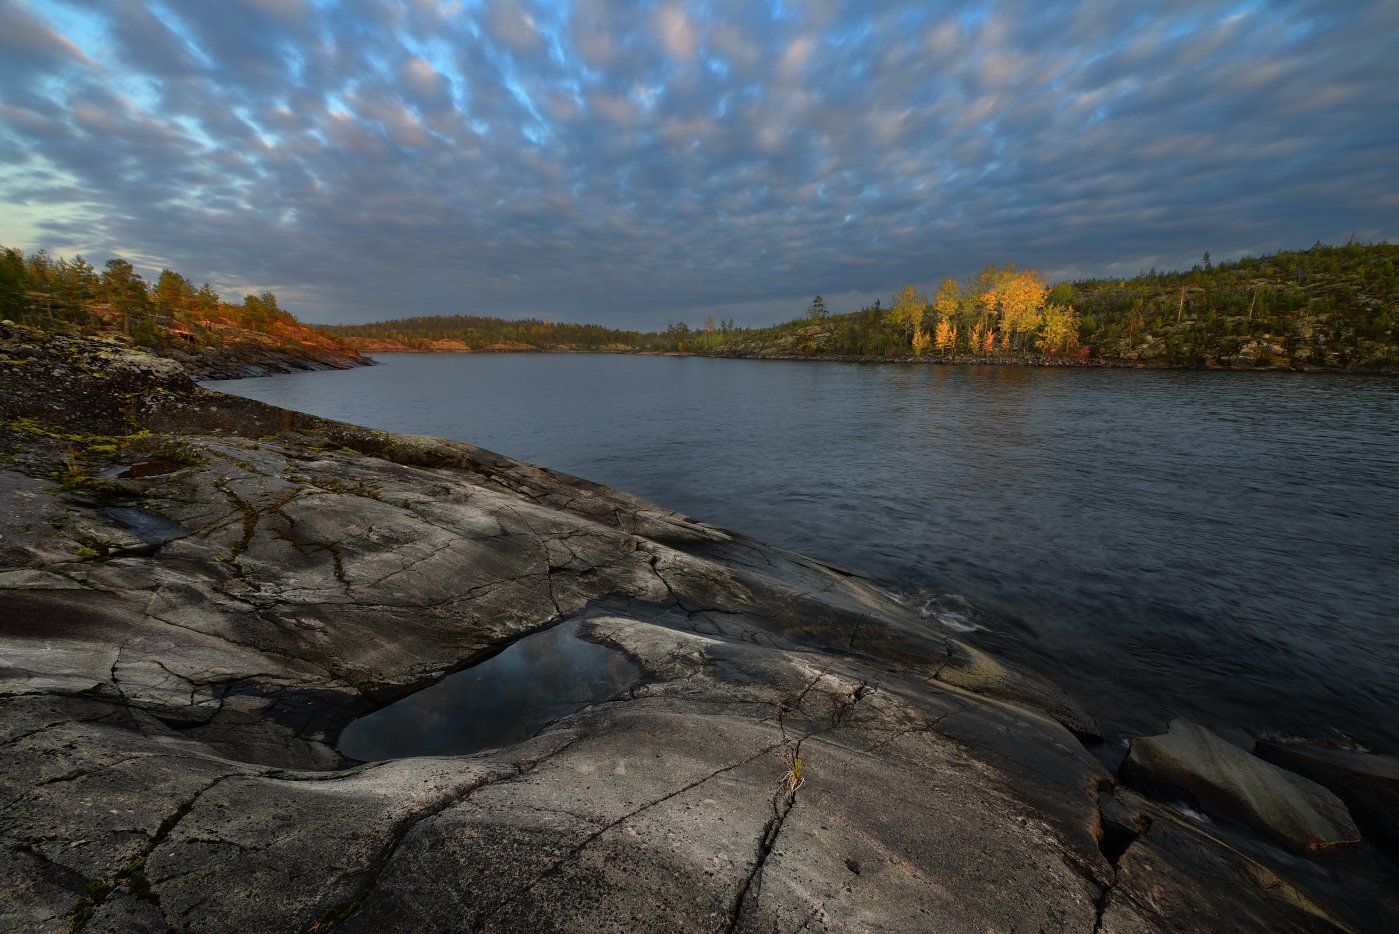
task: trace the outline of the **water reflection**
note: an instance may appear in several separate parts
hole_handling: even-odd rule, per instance
[[[339,748],[347,757],[367,761],[414,756],[467,754],[521,742],[552,721],[621,692],[636,681],[640,672],[621,651],[580,638],[581,623],[574,621],[519,640],[499,654],[349,724],[341,734]]]
[[[127,507],[109,507],[98,510],[99,514],[131,532],[145,543],[153,545],[163,545],[191,534],[192,530],[186,526],[142,509]]]

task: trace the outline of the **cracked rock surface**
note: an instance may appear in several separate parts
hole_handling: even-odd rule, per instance
[[[1082,744],[1097,728],[1063,691],[959,643],[856,578],[612,490],[462,444],[368,431],[197,389],[183,373],[126,349],[0,332],[0,656],[0,923],[2,931],[998,931],[1341,930],[1321,908],[1200,829],[1123,790]],[[351,721],[560,622],[577,622],[583,637],[625,653],[642,675],[623,692],[549,724],[523,742],[473,754],[358,763],[336,750],[337,735]]]

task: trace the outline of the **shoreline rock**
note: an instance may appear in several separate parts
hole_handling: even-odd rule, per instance
[[[1399,376],[1399,367],[1384,365],[1364,367],[1328,367],[1309,365],[1280,365],[1212,362],[1197,365],[1164,363],[1155,361],[1105,358],[1050,357],[890,356],[815,354],[747,353],[705,353],[669,352],[664,355],[683,356],[702,356],[733,359],[847,362],[851,363],[959,366],[1002,366],[1080,369],[1119,369],[1212,372],[1293,372]]]
[[[1395,852],[1399,853],[1399,762],[1392,758],[1310,744],[1287,744],[1259,741],[1254,752],[1259,758],[1310,779],[1327,788],[1343,800],[1364,833],[1375,836]]]
[[[193,353],[176,349],[168,352],[167,356],[185,366],[194,378],[202,380],[249,378],[300,371],[342,370],[374,365],[376,361],[351,349],[347,352],[334,347],[315,347],[297,348],[254,343],[249,345],[216,350],[206,348]]]
[[[1166,734],[1135,739],[1119,772],[1123,782],[1136,790],[1169,800],[1173,795],[1213,816],[1241,821],[1299,853],[1312,853],[1329,848],[1360,843],[1360,833],[1342,801],[1321,785],[1258,758],[1189,721],[1178,719],[1171,721]]]

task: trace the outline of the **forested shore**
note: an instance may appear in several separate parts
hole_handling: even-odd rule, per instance
[[[1207,253],[1190,271],[1146,271],[1127,280],[1099,278],[1051,283],[1033,269],[994,263],[963,279],[943,278],[930,295],[906,283],[888,301],[834,314],[819,294],[786,323],[752,328],[708,315],[701,325],[680,321],[655,331],[613,329],[593,324],[461,314],[394,318],[364,324],[302,325],[268,290],[227,303],[206,283],[199,286],[169,268],[147,284],[126,259],[112,259],[100,273],[85,261],[0,247],[0,318],[50,330],[107,334],[167,355],[188,357],[213,376],[231,359],[242,371],[253,372],[259,357],[287,357],[314,365],[356,365],[362,352],[520,352],[551,351],[673,353],[752,358],[1094,366],[1399,371],[1399,247],[1395,245],[1350,243],[1212,264]]]
[[[241,302],[226,302],[207,282],[197,286],[184,275],[164,267],[155,282],[147,282],[126,258],[109,260],[100,272],[81,256],[56,258],[42,250],[26,254],[21,249],[0,246],[0,320],[58,334],[99,337],[130,344],[179,361],[199,378],[232,378],[301,369],[346,368],[371,362],[349,346],[297,320],[269,290],[247,295]]]
[[[1173,272],[1150,270],[1129,279],[1094,278],[1050,284],[1035,271],[993,264],[962,280],[944,278],[930,297],[911,284],[902,287],[887,305],[881,300],[853,312],[831,313],[819,295],[788,323],[752,328],[708,316],[701,326],[681,321],[655,332],[623,331],[591,325],[459,315],[415,317],[321,328],[325,333],[365,351],[595,351],[679,353],[755,358],[855,360],[923,360],[952,363],[1384,370],[1399,369],[1399,246],[1381,243],[1322,246],[1213,265],[1207,253],[1192,270]]]

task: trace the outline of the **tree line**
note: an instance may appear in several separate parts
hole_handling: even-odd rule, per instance
[[[988,265],[961,280],[944,276],[930,296],[906,283],[890,298],[847,313],[832,313],[819,294],[789,322],[755,329],[709,315],[700,327],[679,321],[657,331],[621,330],[590,324],[466,315],[422,316],[316,328],[327,337],[362,347],[377,341],[417,350],[443,349],[442,342],[459,342],[471,349],[678,352],[734,356],[836,356],[895,358],[1030,360],[1053,359],[1194,366],[1255,365],[1354,368],[1399,366],[1399,245],[1348,243],[1213,264],[1207,252],[1190,271],[1145,271],[1129,279],[1094,278],[1050,284],[1039,272],[1009,263]],[[236,327],[292,339],[290,329],[301,327],[268,290],[227,303],[206,282],[199,286],[168,267],[148,284],[126,259],[112,259],[99,272],[80,256],[69,259],[0,246],[0,317],[38,326],[115,329],[146,345],[208,339],[211,328]]]
[[[990,264],[963,280],[944,277],[931,301],[915,284],[904,284],[886,307],[881,299],[854,312],[831,315],[822,296],[814,297],[804,316],[769,328],[720,330],[705,347],[718,353],[738,355],[792,354],[818,356],[951,358],[972,357],[1078,356],[1086,352],[1079,340],[1079,319],[1072,305],[1052,300],[1053,291],[1040,273],[1009,264]]]
[[[126,258],[108,260],[100,272],[81,256],[53,258],[45,249],[26,254],[21,249],[0,245],[0,318],[40,327],[63,327],[87,330],[108,328],[118,330],[139,344],[156,347],[183,339],[198,339],[200,331],[218,327],[234,327],[257,331],[271,331],[278,325],[297,325],[293,316],[279,306],[276,296],[268,290],[246,296],[241,303],[228,303],[206,281],[198,286],[181,274],[165,267],[154,282],[147,282]]]
[[[1339,247],[1316,244],[1312,248],[1213,264],[1207,252],[1190,270],[1169,272],[1146,271],[1130,279],[1098,278],[1059,283],[1054,292],[1080,309],[1084,338],[1102,358],[1197,366],[1224,361],[1347,368],[1399,365],[1399,245],[1351,243]]]
[[[357,345],[369,342],[380,342],[399,345],[412,350],[426,350],[441,342],[459,342],[474,350],[495,348],[549,350],[573,350],[594,351],[645,348],[647,335],[641,332],[612,329],[598,325],[555,322],[531,318],[517,319],[457,314],[437,316],[419,316],[349,325],[327,325],[320,328],[324,333]]]

